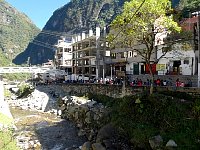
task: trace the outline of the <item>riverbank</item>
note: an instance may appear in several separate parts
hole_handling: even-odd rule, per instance
[[[10,106],[10,110],[13,115],[14,121],[17,128],[14,133],[14,137],[17,141],[17,145],[22,149],[26,150],[27,149],[60,150],[65,149],[72,150],[79,149],[79,147],[83,145],[87,138],[83,136],[78,136],[78,130],[73,122],[66,120],[62,119],[58,116],[57,105],[57,98],[55,95],[55,91],[53,87],[45,86],[38,86],[29,96],[24,98],[13,100],[7,100]]]
[[[22,149],[31,149],[56,150],[69,149],[73,150],[78,148],[86,141],[86,137],[80,137],[77,135],[78,131],[74,124],[70,121],[64,120],[57,116],[53,114],[34,111],[27,110],[23,110],[19,108],[11,108],[11,112],[12,112],[17,129],[14,133],[14,136],[17,141],[17,145]]]

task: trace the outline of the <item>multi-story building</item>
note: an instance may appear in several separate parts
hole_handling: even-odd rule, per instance
[[[64,70],[69,74],[73,73],[72,72],[72,51],[71,40],[67,40],[64,38],[63,37],[60,41],[59,39],[57,45],[55,45],[57,48],[55,54],[55,60],[56,68],[63,70]]]
[[[76,74],[90,77],[91,78],[97,78],[95,79],[103,78],[108,75],[107,71],[108,65],[105,64],[107,63],[109,59],[106,55],[107,50],[105,44],[105,40],[103,40],[103,35],[101,35],[101,32],[100,27],[96,27],[95,35],[92,29],[90,29],[88,35],[85,31],[80,34],[74,35],[72,38],[72,70],[73,74]]]
[[[156,35],[156,43],[155,41],[158,50],[157,53],[157,58],[159,58],[165,53],[166,53],[159,61],[157,66],[164,66],[159,68],[161,69],[157,69],[158,73],[159,74],[163,74],[163,75],[167,74],[174,75],[193,75],[197,74],[198,69],[198,65],[199,53],[197,41],[198,41],[197,25],[198,23],[198,16],[194,16],[191,18],[186,18],[181,21],[180,24],[182,28],[188,35],[188,39],[183,40],[185,41],[175,43],[167,53],[165,52],[165,48],[167,44],[164,43],[163,39],[167,37],[167,33],[160,33]]]
[[[124,77],[126,75],[135,75],[144,74],[145,72],[145,67],[144,62],[140,55],[137,54],[137,52],[129,48],[116,48],[112,50],[111,51],[111,58],[112,74],[117,77]]]

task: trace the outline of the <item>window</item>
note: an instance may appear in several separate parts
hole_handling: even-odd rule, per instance
[[[121,58],[125,58],[126,54],[126,52],[122,52],[120,53],[121,57]]]
[[[111,56],[112,59],[116,59],[116,53],[112,53]]]
[[[136,57],[137,56],[137,52],[133,51],[132,52],[132,57]]]
[[[129,51],[129,57],[132,57],[132,51]]]
[[[189,64],[189,60],[185,59],[187,60],[184,60],[184,64]]]
[[[71,52],[71,48],[64,48],[64,52]]]

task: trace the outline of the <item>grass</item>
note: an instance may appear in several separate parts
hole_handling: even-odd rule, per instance
[[[15,141],[12,137],[12,132],[10,131],[0,131],[0,150],[20,150],[17,146]]]
[[[0,114],[0,122],[1,124],[9,126],[12,125],[13,121],[13,119],[1,113]]]
[[[11,95],[11,92],[7,89],[4,90],[4,95],[5,97],[9,97],[10,99]]]
[[[16,142],[12,137],[12,133],[13,133],[11,129],[7,128],[9,129],[6,129],[0,130],[0,150],[18,150],[20,149],[16,146]],[[2,124],[8,127],[10,126],[10,128],[13,122],[13,119],[1,113],[0,114],[0,124]]]

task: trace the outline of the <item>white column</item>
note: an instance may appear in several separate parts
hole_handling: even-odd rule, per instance
[[[107,83],[105,81],[105,66],[103,61],[103,83]]]
[[[110,67],[110,77],[112,80],[112,64]]]
[[[3,100],[4,102],[4,92],[3,81],[0,80],[0,104]]]
[[[91,28],[89,31],[89,37],[92,36],[93,36],[93,30]]]
[[[100,28],[98,27],[96,27],[96,79],[100,78],[99,77],[100,67],[99,68],[100,64],[100,55],[99,57],[100,53],[99,50],[100,52],[99,48],[100,48],[99,44],[100,32]]]

